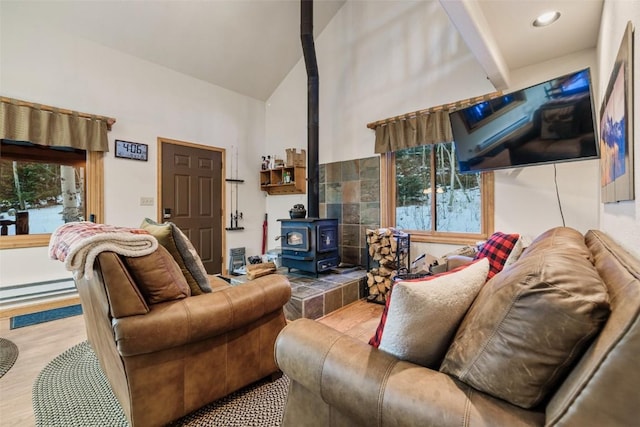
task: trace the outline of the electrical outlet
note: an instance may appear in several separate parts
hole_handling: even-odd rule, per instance
[[[154,198],[152,197],[140,197],[140,206],[153,206],[154,204]]]

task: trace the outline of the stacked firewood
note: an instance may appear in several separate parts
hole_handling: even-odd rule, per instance
[[[398,265],[398,243],[397,236],[401,233],[396,230],[389,228],[383,228],[379,229],[366,229],[366,236],[370,259],[377,262],[378,266],[370,269],[367,273],[367,284],[369,292],[368,300],[381,303],[386,302],[386,296],[390,289],[393,282],[393,278],[397,275]]]
[[[247,275],[248,279],[250,280],[270,274],[275,273],[277,269],[275,263],[271,262],[265,262],[267,263],[252,264],[246,265]]]

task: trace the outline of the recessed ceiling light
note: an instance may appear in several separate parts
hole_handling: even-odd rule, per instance
[[[537,27],[541,27],[549,25],[558,20],[561,14],[557,11],[552,11],[541,14],[533,22],[533,26]]]

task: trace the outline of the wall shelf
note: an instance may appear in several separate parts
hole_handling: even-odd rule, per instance
[[[283,167],[265,170],[260,170],[260,186],[261,190],[265,191],[270,195],[297,194],[306,194],[306,167],[289,166],[291,167]],[[285,177],[288,173],[292,182],[285,183]]]

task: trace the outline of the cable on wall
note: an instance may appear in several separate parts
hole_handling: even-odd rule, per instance
[[[555,162],[554,164],[554,179],[556,192],[559,209],[561,215],[563,227],[566,226],[561,202],[558,188],[557,175],[557,170]]]

